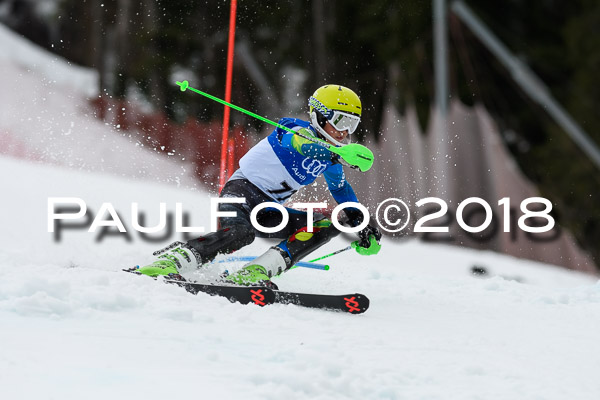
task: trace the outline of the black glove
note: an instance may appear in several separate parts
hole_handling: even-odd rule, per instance
[[[379,244],[382,234],[379,229],[375,226],[367,225],[365,228],[358,232],[359,239],[359,245],[362,247],[369,248],[371,244],[370,239],[370,235],[373,235]]]
[[[351,207],[346,207],[344,211],[348,219],[347,224],[351,226],[351,227],[355,227],[359,225],[363,222],[364,218],[364,217],[363,213],[359,210],[355,208]]]

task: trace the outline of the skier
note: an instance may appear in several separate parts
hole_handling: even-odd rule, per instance
[[[239,285],[260,285],[277,288],[270,279],[290,269],[293,265],[340,233],[329,220],[316,212],[313,217],[312,232],[307,228],[307,212],[287,208],[290,222],[277,233],[266,234],[254,228],[251,222],[250,215],[253,208],[262,203],[271,202],[282,204],[300,188],[311,183],[322,173],[334,198],[339,204],[346,202],[359,202],[350,184],[346,181],[344,172],[338,156],[319,144],[277,127],[273,132],[248,151],[240,160],[239,166],[220,192],[220,198],[245,198],[245,203],[224,203],[219,205],[219,211],[236,213],[236,217],[223,217],[219,218],[220,230],[183,243],[177,242],[154,254],[159,256],[152,264],[138,269],[140,273],[151,276],[166,275],[180,279],[179,271],[200,267],[211,261],[219,254],[228,254],[252,243],[256,236],[285,239],[235,273],[223,275],[221,279],[228,283]],[[349,143],[349,136],[356,130],[361,118],[361,101],[354,91],[343,86],[330,84],[318,88],[309,99],[309,121],[291,118],[282,118],[278,123],[306,136],[337,146]],[[351,244],[360,255],[370,255],[379,253],[381,233],[374,225],[368,225],[358,233],[360,239]],[[276,227],[282,222],[282,214],[274,208],[267,207],[257,213],[257,222],[264,227]],[[347,225],[355,227],[363,223],[363,213],[357,209],[346,207]]]

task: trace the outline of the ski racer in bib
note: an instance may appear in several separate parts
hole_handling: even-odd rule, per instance
[[[253,208],[262,203],[271,202],[282,204],[303,186],[311,184],[318,176],[323,175],[330,191],[337,203],[358,202],[354,191],[346,179],[340,157],[318,143],[328,143],[337,147],[349,144],[349,136],[356,131],[362,114],[361,101],[355,92],[344,86],[330,84],[318,88],[309,99],[309,121],[292,118],[283,118],[278,123],[293,130],[296,134],[278,128],[252,148],[240,159],[239,166],[220,192],[220,198],[245,198],[245,203],[223,203],[219,205],[219,212],[235,212],[236,217],[220,217],[220,230],[183,243],[177,242],[154,254],[159,257],[153,263],[137,270],[143,274],[151,276],[164,275],[179,278],[179,271],[200,267],[210,262],[219,254],[229,254],[253,242],[256,236],[284,239],[233,274],[221,276],[225,282],[238,285],[264,285],[277,288],[270,279],[288,270],[297,262],[329,241],[341,232],[329,220],[317,213],[313,214],[312,232],[308,232],[308,212],[287,208],[289,221],[285,227],[276,233],[263,233],[253,227],[250,216]],[[381,232],[374,226],[369,224],[358,233],[359,239],[351,244],[360,255],[378,254],[380,247]],[[277,227],[282,221],[282,213],[273,207],[266,207],[257,213],[257,222],[264,227]],[[346,207],[344,211],[347,218],[346,224],[355,227],[363,223],[363,213],[356,208]],[[315,143],[301,136],[319,139]]]

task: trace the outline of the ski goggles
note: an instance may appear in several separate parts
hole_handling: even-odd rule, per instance
[[[341,131],[347,130],[351,134],[356,130],[360,122],[360,117],[356,115],[346,112],[335,110],[331,110],[325,106],[315,98],[311,96],[309,99],[309,106],[313,107],[321,114],[326,117],[329,122],[336,130]]]
[[[332,117],[328,119],[330,124],[338,131],[343,131],[347,130],[350,134],[354,133],[358,126],[360,122],[360,117],[355,115],[340,111],[333,111]]]

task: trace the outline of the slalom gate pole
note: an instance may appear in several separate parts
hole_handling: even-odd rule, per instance
[[[231,0],[230,11],[228,46],[226,73],[225,98],[228,102],[231,97],[232,75],[234,51],[234,43],[236,20],[236,16],[237,0]],[[225,107],[223,121],[223,131],[222,136],[223,140],[221,150],[220,170],[219,181],[219,192],[223,187],[226,180],[232,172],[227,166],[228,162],[232,157],[229,151],[229,134],[230,112],[229,107]]]
[[[179,85],[182,92],[188,89],[196,93],[241,112],[254,118],[274,126],[288,132],[299,136],[305,139],[318,144],[332,152],[341,156],[344,160],[352,165],[356,165],[363,173],[372,167],[374,159],[373,153],[365,146],[355,143],[351,143],[342,147],[338,147],[310,136],[305,135],[273,121],[221,99],[200,90],[190,87],[188,81],[185,80],[181,82],[177,81],[176,84]]]

